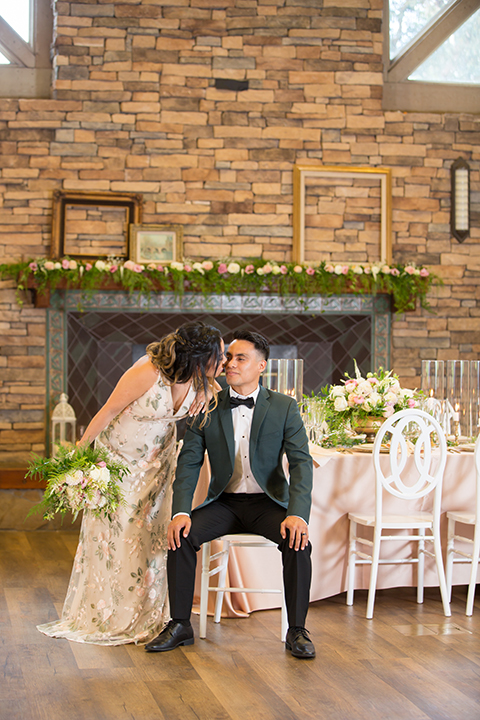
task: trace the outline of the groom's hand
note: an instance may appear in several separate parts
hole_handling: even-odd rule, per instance
[[[180,514],[173,518],[170,523],[167,530],[167,538],[169,550],[175,550],[181,546],[181,537],[187,537],[189,533],[191,525],[191,519],[188,515]]]
[[[284,539],[287,537],[287,530],[289,534],[289,547],[298,551],[299,549],[304,550],[308,542],[308,525],[302,518],[295,516],[287,516],[281,524],[280,529],[281,534]]]

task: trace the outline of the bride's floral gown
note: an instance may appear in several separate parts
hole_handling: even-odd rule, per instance
[[[60,620],[37,626],[46,635],[87,643],[114,645],[134,642],[143,643],[155,636],[169,616],[167,593],[166,560],[167,547],[166,534],[171,512],[171,497],[176,458],[176,421],[185,415],[194,398],[194,391],[190,390],[178,411],[174,414],[171,390],[159,377],[158,381],[142,396],[124,409],[97,438],[96,445],[106,447],[113,459],[127,465],[130,471],[121,484],[126,503],[117,513],[113,521],[96,518],[86,510],[84,514],[70,582]]]

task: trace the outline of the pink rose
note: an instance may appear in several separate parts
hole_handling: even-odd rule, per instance
[[[53,262],[51,261],[46,261],[44,265],[44,268],[49,271],[54,269],[55,266]]]
[[[287,267],[285,265],[281,265],[280,268],[280,273],[286,275],[288,271]]]
[[[134,261],[128,260],[124,263],[124,268],[130,270],[134,271],[135,265]]]
[[[387,418],[393,415],[394,413],[394,407],[388,404],[383,413],[383,417]]]
[[[106,463],[105,461],[101,461],[99,462],[98,462],[97,466],[100,467],[106,467]]]
[[[413,398],[409,398],[407,403],[409,408],[414,408],[416,404],[415,400]]]
[[[343,267],[342,265],[342,274],[347,275],[349,271],[349,267],[348,265],[344,265]]]
[[[430,273],[429,273],[428,269],[424,268],[423,267],[420,271],[420,276],[423,277],[428,277]]]
[[[163,272],[164,269],[162,265],[157,265],[157,268],[156,266],[157,271],[162,272]]]
[[[213,269],[214,266],[212,261],[208,260],[206,260],[202,262],[202,266],[205,271],[209,271]]]
[[[251,264],[250,264],[245,267],[245,272],[246,274],[250,274],[254,273],[254,266]]]
[[[144,269],[142,265],[136,264],[135,263],[133,270],[137,273],[141,273],[143,270]]]
[[[218,272],[219,274],[223,274],[227,273],[227,267],[226,263],[220,263],[218,267]]]
[[[116,272],[116,271],[118,268],[118,266],[116,265],[112,265],[110,268],[110,272],[112,273]]]
[[[315,272],[314,268],[310,267],[309,267],[306,269],[306,273],[311,276],[315,274]]]
[[[62,268],[65,269],[69,269],[69,260],[65,259],[63,259],[62,262]]]
[[[400,272],[397,268],[392,268],[390,271],[391,275],[394,276],[399,276]]]
[[[38,268],[38,266],[36,262],[32,262],[29,264],[29,268],[34,272],[36,272]]]
[[[303,269],[300,265],[296,265],[293,269],[295,273],[299,274],[302,273]]]
[[[410,266],[406,266],[404,269],[407,274],[412,275],[415,273],[415,268],[409,265]]]
[[[85,265],[85,270],[88,271],[92,269],[92,264],[91,264],[87,262]]]
[[[184,267],[185,272],[190,272],[192,271],[192,267],[189,265],[185,264]]]
[[[333,273],[334,272],[334,268],[331,264],[327,264],[326,266],[325,264],[325,271],[329,273]]]

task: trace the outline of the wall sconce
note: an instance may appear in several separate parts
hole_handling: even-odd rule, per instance
[[[463,242],[469,234],[470,224],[470,165],[462,158],[458,158],[453,163],[451,167],[451,232],[458,242]]]

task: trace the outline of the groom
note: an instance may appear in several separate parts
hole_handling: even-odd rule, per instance
[[[203,543],[227,534],[252,533],[264,536],[277,543],[282,554],[285,596],[289,625],[285,646],[297,658],[315,658],[315,648],[305,628],[311,578],[311,546],[308,539],[308,522],[311,504],[312,480],[312,460],[309,454],[307,436],[294,398],[268,390],[258,384],[269,355],[269,344],[262,335],[245,330],[236,333],[226,353],[225,374],[229,387],[219,393],[218,404],[202,428],[197,420],[187,431],[179,458],[173,490],[173,517],[168,529],[169,550],[167,564],[171,620],[157,637],[145,646],[148,652],[162,652],[195,642],[190,617],[193,600],[197,552]],[[211,478],[206,501],[191,512],[191,503],[207,449],[211,466]],[[288,459],[290,480],[286,479],[282,466],[284,451]]]

